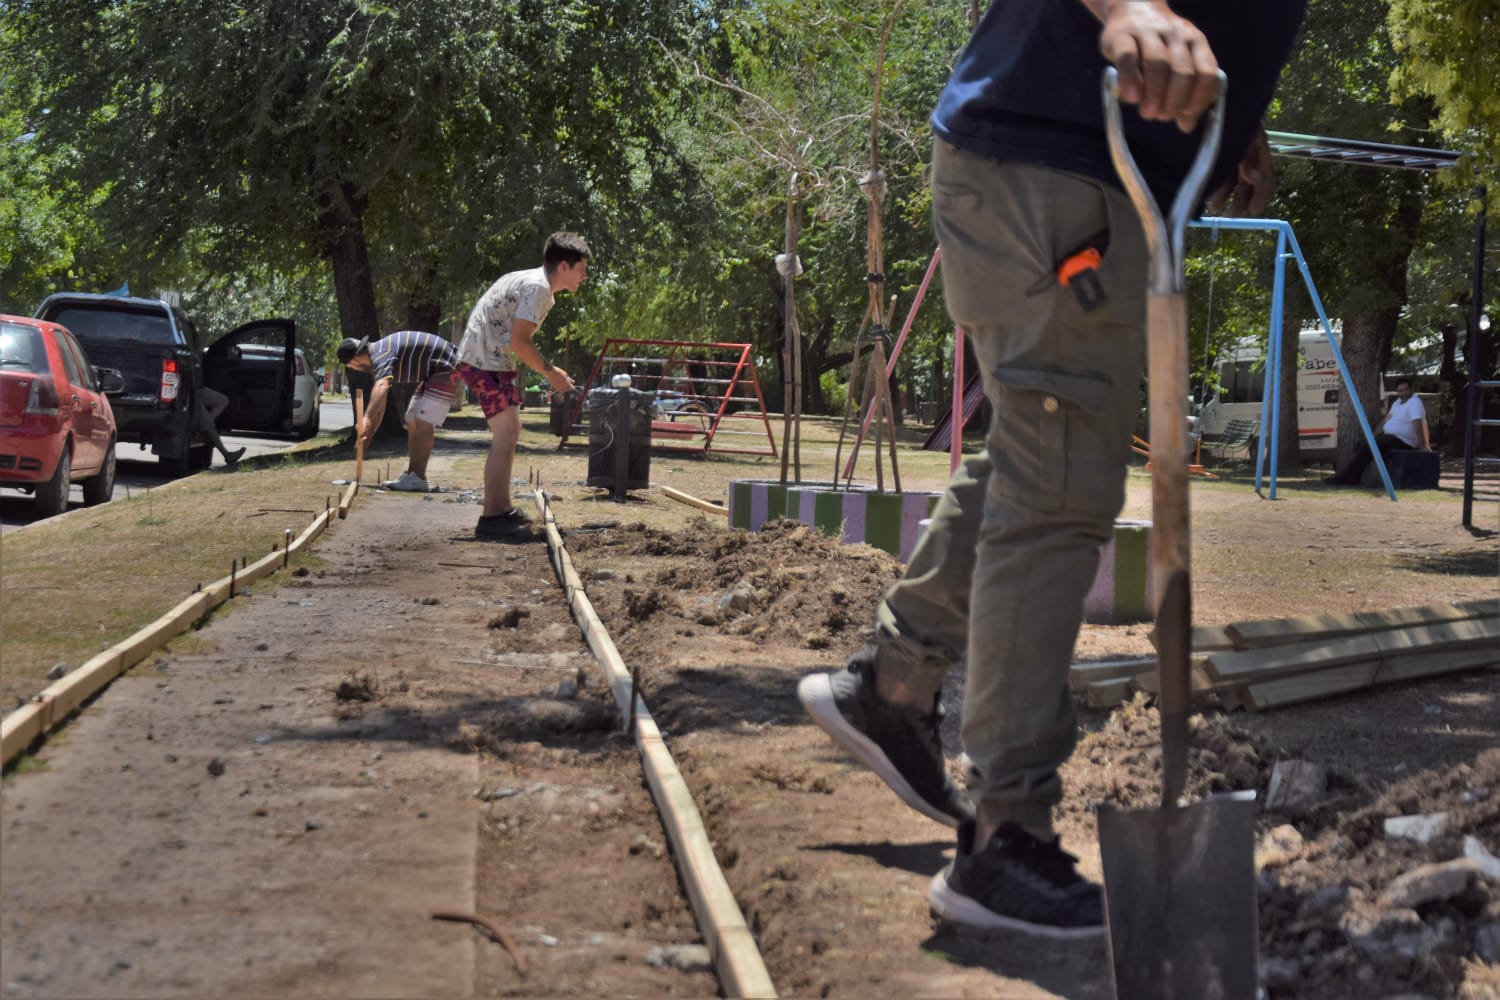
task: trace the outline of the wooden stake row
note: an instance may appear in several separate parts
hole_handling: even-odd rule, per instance
[[[715,856],[703,819],[657,725],[640,694],[639,674],[627,667],[588,598],[582,582],[565,547],[546,493],[538,488],[534,496],[549,549],[549,556],[573,615],[604,674],[639,751],[645,775],[672,847],[672,854],[706,945],[709,949],[725,996],[775,998],[776,991],[757,945]]]

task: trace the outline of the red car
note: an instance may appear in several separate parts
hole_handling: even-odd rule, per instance
[[[11,315],[0,315],[0,485],[34,492],[38,513],[43,517],[66,511],[72,482],[82,483],[84,504],[92,506],[109,500],[115,482],[116,420],[106,394],[123,391],[123,378],[117,371],[93,368],[73,334],[59,324]]]

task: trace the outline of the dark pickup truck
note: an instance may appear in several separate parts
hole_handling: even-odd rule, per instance
[[[121,371],[125,391],[111,400],[118,427],[118,441],[148,445],[172,478],[209,466],[213,450],[198,431],[194,411],[205,384],[225,394],[231,402],[217,422],[220,429],[284,432],[291,430],[295,359],[295,324],[289,319],[259,320],[239,327],[205,348],[196,325],[183,311],[163,300],[103,294],[57,293],[45,299],[35,316],[66,326],[83,345],[92,363]],[[263,348],[243,352],[242,347]]]

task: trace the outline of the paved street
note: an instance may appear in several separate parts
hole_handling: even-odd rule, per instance
[[[115,495],[125,496],[126,492],[159,486],[169,480],[160,472],[158,460],[146,446],[128,444],[117,447],[117,467]],[[33,523],[34,519],[31,496],[14,489],[0,488],[0,534]],[[243,446],[246,450],[245,458],[288,450],[299,443],[293,439],[264,435],[225,435],[223,439],[226,447],[232,450]],[[347,398],[337,399],[325,396],[321,403],[320,434],[336,433],[353,425],[352,406]],[[82,506],[81,486],[75,485],[72,490],[70,510]],[[223,466],[222,457],[215,451],[213,459],[213,467]]]

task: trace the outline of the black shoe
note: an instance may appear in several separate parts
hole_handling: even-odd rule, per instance
[[[242,447],[231,452],[227,450],[224,454],[224,458],[227,465],[232,466],[237,465],[245,453],[246,448]]]
[[[479,519],[474,531],[475,538],[481,540],[508,540],[523,536],[529,531],[532,522],[530,517],[516,507],[500,515],[482,515]]]
[[[1004,928],[1056,939],[1078,939],[1102,934],[1104,928],[1103,901],[1100,887],[1077,874],[1076,857],[1061,849],[1056,841],[1043,842],[1013,823],[1002,824],[990,841],[975,852],[975,824],[967,821],[959,826],[957,853],[954,860],[931,881],[928,901],[936,914],[950,921],[981,928]]]
[[[855,655],[841,672],[811,674],[799,681],[798,696],[810,716],[839,745],[876,773],[907,804],[937,822],[953,827],[973,818],[973,809],[946,772],[940,737],[941,705],[935,702],[933,714],[924,718],[919,711],[886,704],[876,696],[873,669],[874,649],[866,649]]]

